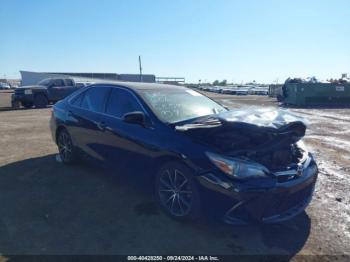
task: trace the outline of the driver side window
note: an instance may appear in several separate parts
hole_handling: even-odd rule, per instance
[[[106,109],[106,113],[113,116],[120,118],[127,113],[133,112],[136,111],[143,111],[139,103],[136,99],[130,92],[123,89],[116,88],[112,88],[107,104]]]

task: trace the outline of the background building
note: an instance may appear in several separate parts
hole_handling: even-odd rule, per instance
[[[47,78],[56,77],[63,77],[61,76],[72,78],[76,81],[81,82],[95,82],[96,80],[113,81],[119,81],[140,82],[144,82],[153,83],[157,81],[155,75],[149,74],[142,74],[144,75],[136,74],[127,74],[105,73],[81,73],[59,72],[38,72],[24,71],[20,71],[22,80],[22,85],[35,85],[40,81]]]

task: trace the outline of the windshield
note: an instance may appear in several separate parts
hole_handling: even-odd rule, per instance
[[[162,89],[140,90],[140,93],[156,115],[162,122],[173,123],[184,121],[189,119],[218,113],[225,111],[227,110],[225,108],[207,97],[193,90],[185,88],[166,88]]]
[[[50,82],[50,79],[43,79],[45,80],[40,80],[42,81],[38,82],[38,86],[39,85],[47,86]]]

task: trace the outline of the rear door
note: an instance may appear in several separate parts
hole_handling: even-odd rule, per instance
[[[105,161],[104,144],[104,134],[105,128],[103,124],[103,113],[105,106],[107,95],[110,90],[110,87],[98,86],[92,86],[77,97],[70,104],[68,113],[67,122],[74,144],[82,151],[86,154],[100,161]]]

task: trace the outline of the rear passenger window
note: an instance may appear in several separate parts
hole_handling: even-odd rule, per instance
[[[86,91],[82,101],[81,103],[81,107],[87,110],[98,112],[103,112],[104,110],[105,100],[107,93],[110,89],[108,87],[98,86],[90,88]]]
[[[129,92],[122,89],[114,88],[112,88],[107,104],[106,111],[106,113],[116,117],[121,118],[124,114],[135,111],[142,111],[141,107],[138,102],[133,95]]]

